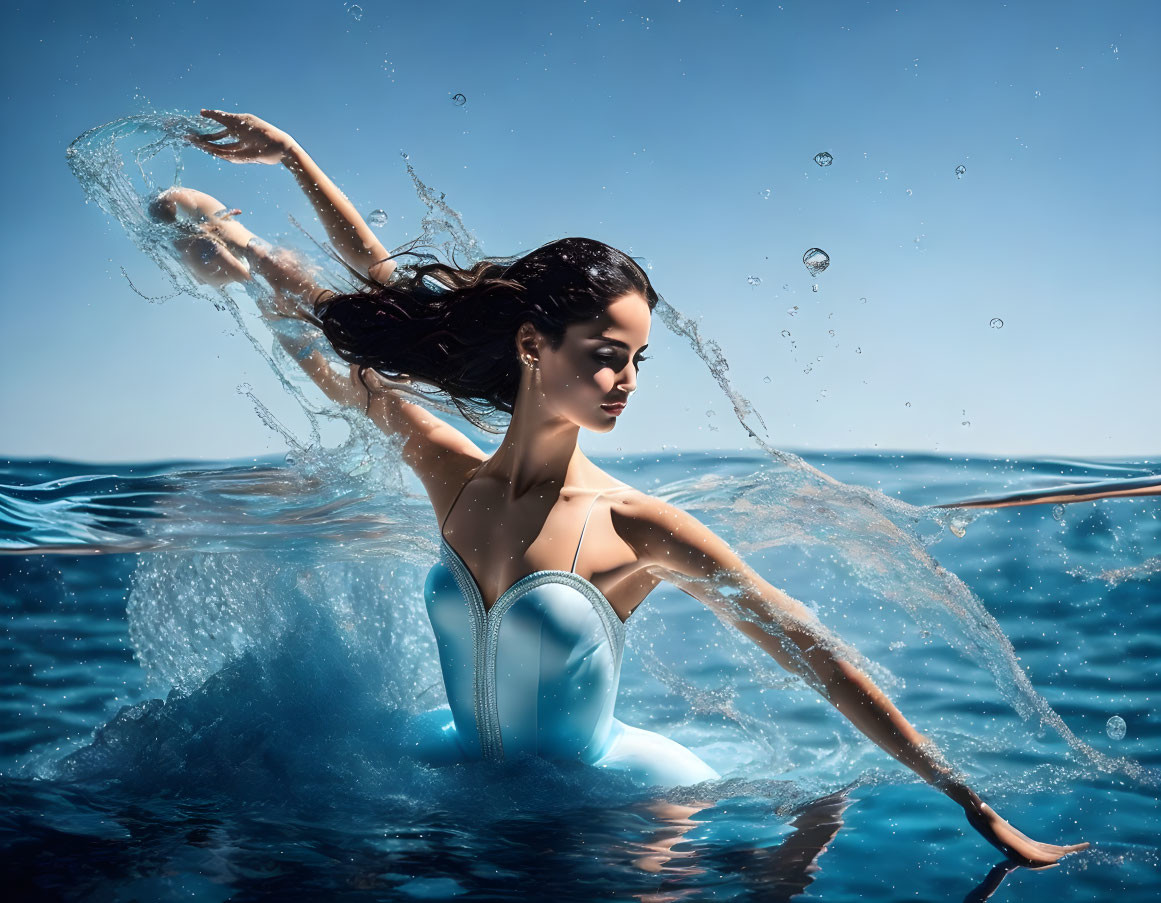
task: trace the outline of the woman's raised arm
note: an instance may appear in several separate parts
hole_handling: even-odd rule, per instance
[[[312,203],[334,247],[345,262],[360,274],[384,283],[396,269],[394,261],[350,201],[288,133],[253,115],[205,109],[202,115],[219,123],[224,128],[211,134],[192,134],[190,139],[196,146],[217,157],[236,163],[256,162],[270,164],[282,163],[293,175]]]
[[[1003,820],[952,772],[930,740],[915,729],[889,699],[851,659],[856,657],[802,604],[766,581],[744,562],[720,537],[691,515],[674,506],[652,499],[632,513],[633,544],[647,568],[711,607],[724,620],[748,636],[790,672],[800,675],[873,742],[963,807],[969,822],[992,844],[1022,865],[1047,866],[1069,853],[1087,848],[1087,843],[1061,846],[1033,841]]]

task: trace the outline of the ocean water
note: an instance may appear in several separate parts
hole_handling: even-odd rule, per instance
[[[84,900],[406,899],[569,900],[786,899],[857,900],[1155,900],[1159,884],[1158,789],[1161,784],[1161,732],[1156,703],[1161,646],[1161,524],[1156,496],[976,511],[930,508],[940,503],[1083,482],[1137,481],[1158,471],[1153,461],[983,460],[916,455],[808,454],[804,456],[689,454],[596,461],[613,475],[694,512],[764,576],[805,602],[861,654],[875,679],[995,809],[1035,839],[1093,844],[1049,871],[1008,870],[951,803],[860,735],[823,700],[690,596],[663,584],[630,619],[618,717],[688,744],[724,776],[699,788],[649,789],[593,769],[530,760],[430,768],[407,757],[408,717],[444,703],[422,592],[423,576],[437,555],[435,518],[417,483],[396,469],[389,445],[340,447],[246,462],[91,465],[59,461],[6,461],[0,469],[4,692],[0,700],[0,857],[10,898]],[[689,817],[662,804],[699,806]]]

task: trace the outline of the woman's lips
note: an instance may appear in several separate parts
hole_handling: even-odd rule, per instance
[[[619,403],[602,404],[601,407],[608,412],[615,415],[619,414],[624,410],[626,403],[623,402]]]

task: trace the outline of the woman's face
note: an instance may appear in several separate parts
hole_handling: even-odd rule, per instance
[[[637,386],[637,370],[647,343],[652,313],[643,294],[632,292],[611,301],[602,313],[592,320],[572,324],[566,328],[561,348],[554,350],[542,341],[538,349],[538,376],[532,385],[540,391],[542,403],[554,414],[595,432],[609,432],[624,409],[614,405],[625,402]]]

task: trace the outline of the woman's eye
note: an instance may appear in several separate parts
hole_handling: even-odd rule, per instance
[[[595,358],[601,362],[616,366],[618,355],[615,351],[611,353],[596,353]],[[639,367],[640,363],[648,359],[646,356],[640,356],[634,361],[634,365]]]

